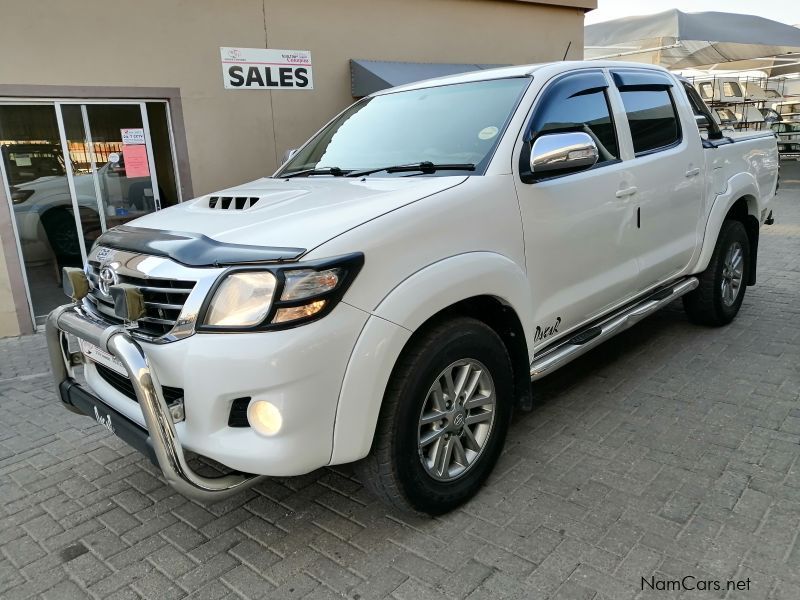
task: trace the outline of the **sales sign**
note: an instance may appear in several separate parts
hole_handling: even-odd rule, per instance
[[[261,49],[220,47],[224,85],[225,89],[250,89],[313,90],[313,81],[311,55],[309,51],[295,50]]]

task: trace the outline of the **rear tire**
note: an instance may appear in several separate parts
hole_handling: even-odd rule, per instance
[[[486,324],[471,318],[457,317],[432,326],[406,348],[395,367],[385,394],[370,454],[355,466],[362,483],[384,502],[401,510],[432,515],[448,512],[472,497],[490,474],[502,450],[512,413],[513,383],[511,360],[501,338]]]
[[[723,224],[709,264],[706,270],[698,276],[699,287],[682,297],[684,308],[689,318],[693,323],[710,326],[721,326],[730,323],[736,316],[742,304],[750,271],[750,243],[744,226],[740,221],[725,220]]]

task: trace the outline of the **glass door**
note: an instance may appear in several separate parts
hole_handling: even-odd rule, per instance
[[[82,215],[85,239],[97,238],[89,230],[100,232],[161,208],[161,201],[150,139],[145,103],[129,104],[58,104],[58,108],[64,116],[65,143],[69,149],[69,161],[80,211],[83,201],[92,211],[90,215]],[[74,130],[80,134],[80,139],[70,135],[71,123],[81,124]]]
[[[162,207],[156,172],[153,163],[153,155],[144,103],[134,105],[83,105],[87,135],[91,147],[92,169],[100,200],[100,209],[105,221],[105,227],[115,227]]]
[[[0,105],[0,147],[2,158],[3,185],[14,216],[14,225],[33,315],[42,316],[65,301],[60,286],[61,269],[65,266],[80,266],[83,260],[82,245],[74,212],[60,132],[59,121],[54,105],[50,104]]]
[[[61,268],[82,265],[91,246],[103,231],[179,201],[177,181],[166,102],[54,102],[40,104],[0,104],[0,140],[3,182],[13,207],[17,236],[28,286],[33,316],[38,325],[54,307],[65,302],[61,287]]]
[[[81,105],[56,105],[56,116],[60,127],[62,148],[67,149],[64,153],[66,177],[70,193],[76,229],[80,234],[74,241],[72,251],[78,254],[79,263],[82,264],[87,252],[103,230],[102,214],[98,207],[99,194],[94,183],[94,177],[90,158],[91,148],[87,139]],[[54,254],[59,257],[63,249],[52,247]]]

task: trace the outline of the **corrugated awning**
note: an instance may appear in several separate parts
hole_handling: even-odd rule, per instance
[[[352,96],[359,98],[380,90],[421,80],[486,69],[508,66],[495,64],[422,63],[382,61],[350,59]]]

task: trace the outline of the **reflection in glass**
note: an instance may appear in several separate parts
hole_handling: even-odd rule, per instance
[[[60,287],[60,275],[62,266],[80,266],[82,262],[75,219],[66,174],[54,107],[43,105],[1,105],[0,110],[0,146],[23,258],[35,315],[42,317],[65,300]]]
[[[72,170],[74,187],[80,214],[80,220],[84,241],[84,246],[87,251],[102,232],[102,222],[97,199],[97,195],[91,168],[91,159],[80,105],[61,105],[62,116]],[[75,247],[74,252],[80,255],[80,247]]]

